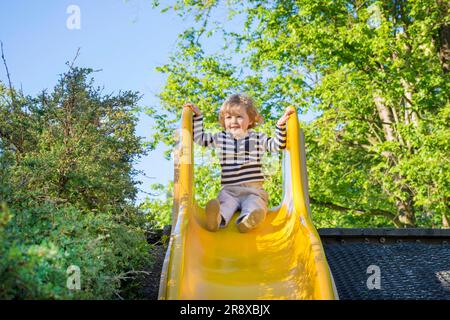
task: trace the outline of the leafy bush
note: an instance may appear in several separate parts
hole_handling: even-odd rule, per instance
[[[84,212],[72,206],[58,208],[50,204],[46,204],[22,210],[2,210],[1,217],[0,236],[0,296],[4,299],[107,299],[121,296],[123,275],[128,270],[141,270],[151,264],[148,246],[142,230],[135,225],[118,223],[111,214]],[[78,266],[80,270],[81,290],[68,290],[66,269],[71,265]]]
[[[148,229],[162,229],[166,225],[171,225],[171,217],[173,201],[173,196],[171,192],[173,189],[173,182],[170,182],[168,186],[165,186],[161,184],[156,184],[150,185],[153,191],[157,192],[153,198],[146,198],[144,202],[140,205],[140,209],[145,213],[146,220],[146,224]],[[165,196],[161,194],[165,192]]]
[[[136,296],[137,276],[150,266],[151,260],[144,230],[145,220],[134,204],[137,187],[133,179],[137,172],[132,169],[134,160],[145,153],[141,139],[135,135],[138,94],[131,92],[120,92],[116,95],[103,95],[100,88],[94,88],[92,79],[88,79],[93,69],[72,68],[63,75],[51,94],[44,91],[37,97],[25,96],[11,88],[7,89],[0,81],[0,200],[3,204],[0,217],[0,299],[95,299],[132,298]],[[76,266],[80,269],[81,290],[68,290],[67,282],[73,274],[67,271],[70,266]]]

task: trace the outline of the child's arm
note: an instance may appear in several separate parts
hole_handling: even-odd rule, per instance
[[[282,150],[286,148],[286,124],[282,125],[281,126],[277,124],[276,127],[276,133],[274,138],[270,137],[263,133],[260,133],[261,140],[262,144],[264,150],[270,152],[277,152]]]
[[[194,112],[193,121],[193,138],[196,143],[202,146],[209,147],[216,147],[216,135],[209,133],[204,132],[203,121],[203,116],[197,106],[191,103],[188,103],[183,106],[189,108]]]
[[[287,133],[286,130],[286,123],[290,115],[294,113],[294,110],[288,107],[283,115],[278,121],[276,125],[276,131],[275,138],[267,137],[268,136],[262,133],[261,137],[264,149],[269,152],[277,152],[282,150],[286,148]]]

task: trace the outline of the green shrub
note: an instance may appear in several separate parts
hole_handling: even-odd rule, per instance
[[[141,270],[151,264],[148,245],[143,232],[137,225],[118,223],[109,213],[100,213],[84,212],[72,206],[61,208],[48,204],[24,210],[2,210],[0,218],[0,269],[0,299],[107,299],[121,297],[123,290],[128,295],[122,283],[124,273]],[[72,265],[78,266],[80,270],[81,290],[68,290],[66,269]]]

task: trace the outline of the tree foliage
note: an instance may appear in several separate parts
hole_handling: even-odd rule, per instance
[[[356,0],[328,1],[297,0],[269,1],[177,1],[167,7],[155,1],[153,6],[177,12],[183,19],[193,18],[193,23],[180,35],[179,44],[169,63],[157,69],[168,77],[160,96],[163,113],[158,115],[156,107],[148,110],[158,119],[153,144],[161,142],[174,146],[175,140],[172,133],[178,125],[183,103],[190,101],[197,103],[204,112],[207,130],[217,130],[217,109],[229,92],[244,91],[255,97],[266,120],[261,130],[270,131],[284,106],[295,105],[300,112],[315,111],[318,115],[314,121],[304,124],[313,219],[318,226],[386,226],[407,227],[422,226],[435,227],[448,226],[450,166],[449,162],[450,136],[448,126],[450,107],[450,38],[448,2],[427,0],[365,1]],[[203,169],[196,168],[196,182],[200,187],[211,183],[213,167],[208,165]],[[279,194],[279,181],[265,182],[272,198]]]
[[[139,94],[132,92],[120,92],[116,94],[103,94],[102,89],[94,86],[91,69],[70,66],[50,94],[45,91],[36,96],[26,96],[21,92],[0,82],[0,200],[2,207],[0,214],[0,297],[8,299],[69,299],[73,298],[100,299],[118,298],[127,293],[126,289],[136,285],[128,279],[136,276],[136,272],[150,263],[149,250],[144,232],[144,221],[134,202],[136,191],[135,172],[132,168],[133,162],[145,153],[140,138],[135,136],[136,113]],[[69,290],[66,285],[67,279],[66,269],[72,265],[80,267],[81,290]]]

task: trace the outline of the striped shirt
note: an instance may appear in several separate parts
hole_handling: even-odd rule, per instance
[[[264,181],[264,177],[262,173],[262,164],[261,160],[265,152],[277,152],[286,148],[286,124],[280,126],[276,125],[276,134],[275,138],[269,137],[264,133],[248,130],[246,135],[240,139],[235,139],[231,133],[226,131],[215,133],[205,133],[203,125],[203,115],[193,117],[193,131],[194,141],[201,146],[215,148],[218,150],[219,161],[222,169],[221,180],[221,185],[233,185],[258,181]]]

